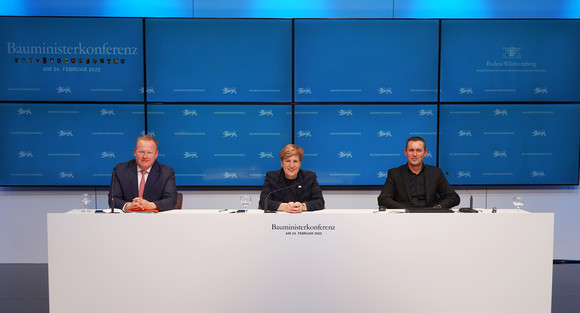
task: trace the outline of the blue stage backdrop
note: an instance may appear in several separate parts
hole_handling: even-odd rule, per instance
[[[440,116],[439,164],[442,169],[449,172],[461,184],[470,185],[535,184],[539,185],[558,184],[578,184],[580,138],[580,106],[568,104],[523,105],[493,104],[477,105],[462,104],[460,105],[441,105]]]
[[[580,90],[577,85],[580,80],[580,42],[577,37],[580,32],[580,20],[443,20],[441,28],[441,101],[500,101],[580,101]]]
[[[159,161],[175,168],[177,184],[183,186],[259,186],[263,184],[265,173],[270,170],[280,169],[279,151],[287,144],[292,142],[292,110],[290,105],[246,104],[242,105],[148,105],[148,132],[159,140]]]
[[[152,101],[177,102],[290,102],[292,85],[292,20],[212,19],[146,19],[147,80],[147,100]]]
[[[317,172],[319,184],[326,185],[384,185],[388,169],[407,162],[404,152],[406,140],[412,136],[422,136],[427,142],[428,156],[425,160],[426,164],[436,165],[437,149],[437,105],[363,105],[358,104],[330,105],[295,105],[295,143],[306,151],[301,168]]]
[[[306,150],[302,168],[317,172],[320,184],[339,186],[383,185],[388,169],[407,162],[403,152],[406,138],[417,134],[427,140],[429,155],[426,162],[450,172],[460,183],[468,185],[577,185],[580,154],[580,88],[580,61],[579,20],[427,20],[199,19],[0,17],[0,141],[3,145],[0,169],[0,185],[28,186],[57,185],[65,186],[108,185],[114,164],[132,159],[135,139],[146,130],[160,139],[160,161],[175,168],[179,186],[260,186],[267,171],[281,168],[277,155],[283,146],[293,141]],[[441,69],[438,73],[439,39],[441,37]]]
[[[278,0],[274,1],[268,0],[195,0],[193,9],[194,17],[265,18],[392,18],[394,1],[376,0],[359,0],[355,1],[349,0]]]
[[[65,186],[82,185],[109,185],[113,167],[118,163],[133,158],[133,150],[136,138],[144,131],[144,114],[143,105],[111,104],[75,104],[5,103],[0,106],[0,141],[3,147],[0,162],[0,185],[61,185]]]
[[[572,0],[474,0],[467,1],[451,0],[440,1],[425,0],[394,0],[394,18],[437,18],[448,19],[453,18],[472,19],[509,18],[513,19],[532,18],[576,18],[580,16],[578,8],[578,1]]]
[[[437,101],[439,26],[439,22],[434,20],[295,20],[295,102],[398,102]]]
[[[0,50],[0,100],[10,101],[144,101],[143,76],[143,42],[142,19],[131,18],[47,18],[0,17],[0,42],[4,48]]]
[[[0,14],[16,16],[73,16],[94,17],[98,16],[109,17],[193,17],[193,0],[99,0],[89,1],[67,0],[2,0],[0,3]]]

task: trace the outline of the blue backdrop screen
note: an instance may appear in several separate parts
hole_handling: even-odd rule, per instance
[[[359,104],[337,105],[295,105],[295,143],[306,151],[301,168],[316,171],[319,183],[323,185],[384,185],[388,169],[407,162],[404,152],[406,140],[412,136],[421,136],[427,141],[428,155],[425,160],[426,164],[436,165],[437,147],[437,105],[363,105]]]
[[[493,185],[510,184],[578,184],[580,139],[580,109],[579,105],[555,104],[536,105],[532,104],[510,105],[502,104],[464,105],[441,105],[440,116],[439,165],[444,171],[448,171],[462,184],[468,185],[489,184]]]
[[[422,0],[394,0],[396,4],[394,6],[394,18],[441,18],[446,19],[453,18],[474,19],[497,18],[575,18],[579,17],[578,7],[578,2],[574,0],[512,0],[508,1],[502,0],[476,0],[466,1],[446,0],[442,1]]]
[[[580,101],[580,90],[576,85],[580,79],[580,58],[580,42],[577,35],[580,31],[580,20],[443,20],[441,29],[441,101]]]
[[[162,1],[156,0],[99,0],[89,1],[67,0],[2,0],[0,3],[0,14],[4,15],[21,16],[74,16],[93,17],[97,16],[112,17],[192,17],[193,13],[193,0],[166,0]]]
[[[279,0],[275,1],[265,0],[194,0],[194,17],[265,18],[381,18],[390,18],[393,14],[393,2],[381,0],[359,0],[355,1],[349,0]]]
[[[61,185],[65,186],[80,185],[109,185],[113,168],[116,164],[133,158],[133,150],[136,138],[144,131],[143,126],[144,113],[143,105],[111,104],[61,104],[5,103],[0,106],[0,141],[4,147],[0,159],[0,185]]]
[[[292,110],[290,105],[245,104],[243,105],[148,105],[148,132],[159,140],[159,161],[173,167],[176,172],[176,181],[178,185],[195,186],[262,186],[266,171],[280,169],[279,152],[285,145],[292,142],[291,134],[292,124]]]
[[[295,20],[295,102],[342,102],[363,101],[367,102],[437,101],[439,22],[434,20]]]
[[[0,100],[9,101],[143,101],[143,48],[142,19],[130,18],[46,18],[0,17],[0,42],[4,48],[0,50]]]
[[[113,165],[131,159],[135,138],[146,131],[160,139],[159,161],[175,168],[179,186],[261,186],[266,172],[280,168],[278,153],[286,144],[294,142],[306,150],[302,168],[317,172],[321,185],[344,186],[381,186],[388,169],[407,162],[403,152],[406,138],[417,135],[427,139],[427,164],[438,165],[464,185],[577,185],[579,181],[580,139],[580,58],[580,20],[513,20],[227,19],[0,17],[0,140],[4,149],[0,155],[0,186],[83,185],[108,185]]]
[[[292,85],[292,20],[210,19],[147,19],[146,24],[147,77],[148,100],[169,102],[239,102],[243,101],[272,102],[290,102]]]

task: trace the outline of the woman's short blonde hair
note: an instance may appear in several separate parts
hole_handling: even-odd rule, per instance
[[[288,144],[281,150],[279,155],[281,161],[295,155],[298,156],[299,160],[302,161],[304,154],[304,150],[298,146],[293,144]]]

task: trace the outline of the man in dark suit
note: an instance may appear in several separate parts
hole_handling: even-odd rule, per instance
[[[153,136],[145,135],[137,139],[134,151],[135,159],[130,161],[118,164],[114,169],[109,192],[109,205],[115,208],[122,208],[124,212],[131,211],[138,211],[153,210],[164,211],[172,209],[175,205],[177,197],[177,190],[175,180],[175,173],[173,169],[156,161],[158,154],[158,142]]]
[[[281,211],[291,213],[299,213],[305,211],[312,211],[324,209],[324,201],[321,189],[317,181],[316,173],[300,169],[301,163],[304,153],[303,149],[290,143],[281,150],[280,155],[282,169],[274,171],[267,172],[260,196],[259,208],[268,211]]]
[[[400,208],[424,207],[445,208],[452,208],[460,203],[460,197],[449,184],[442,171],[436,167],[424,164],[423,161],[427,154],[426,143],[421,137],[412,137],[407,140],[405,151],[405,155],[408,159],[407,163],[395,168],[389,170],[385,183],[378,198],[378,202],[379,206],[391,209]]]

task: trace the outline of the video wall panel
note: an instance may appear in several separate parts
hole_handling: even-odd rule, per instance
[[[95,17],[99,16],[106,17],[193,17],[193,0],[166,0],[162,1],[154,0],[117,0],[113,1],[107,0],[86,1],[70,0],[57,0],[53,1],[39,0],[4,0],[0,2],[0,14],[5,15],[18,16],[22,15],[27,16],[73,16]]]
[[[19,103],[1,103],[0,108],[0,141],[3,147],[0,156],[0,185],[15,185],[48,186],[54,185],[73,186],[109,185],[112,171],[117,163],[132,159],[136,138],[144,132],[143,124],[144,112],[144,105],[135,105],[104,103],[98,104],[73,104]]]
[[[0,42],[4,46],[0,51],[0,101],[92,101],[96,102],[113,101],[144,101],[143,78],[143,20],[136,18],[84,18],[0,17]]]
[[[472,19],[494,19],[503,18],[514,19],[535,18],[539,19],[554,18],[576,18],[580,17],[577,1],[563,0],[512,0],[508,1],[496,0],[456,1],[409,0],[395,0],[394,11],[393,17],[398,18],[409,18]]]
[[[580,58],[580,42],[577,37],[580,32],[580,20],[442,20],[441,25],[441,101],[482,101],[487,102],[526,101],[580,101],[580,90],[577,86],[580,79]]]
[[[576,104],[458,104],[456,105],[441,105],[440,112],[439,164],[444,171],[448,171],[460,184],[495,185],[523,184],[538,185],[561,184],[578,184],[580,140],[580,106]]]
[[[407,138],[413,136],[421,136],[427,141],[428,155],[425,159],[426,164],[437,165],[437,105],[433,104],[364,105],[354,104],[295,105],[295,143],[306,151],[301,168],[316,171],[319,183],[323,185],[384,185],[388,169],[406,163],[404,149]]]
[[[266,171],[281,169],[279,151],[287,144],[292,143],[292,105],[253,104],[233,105],[223,105],[197,104],[195,105],[148,105],[148,132],[159,140],[159,161],[173,167],[176,172],[176,181],[177,185],[214,186],[262,186]]]
[[[233,18],[388,18],[393,16],[393,8],[394,4],[392,1],[376,0],[335,0],[331,1],[325,0],[309,0],[275,1],[237,0],[194,0],[194,17]]]
[[[562,152],[561,146],[579,147],[579,67],[579,20],[463,20],[181,19],[0,17],[0,123],[0,138],[3,144],[0,186],[83,185],[108,185],[113,165],[131,159],[135,139],[146,131],[160,139],[160,161],[175,168],[178,186],[261,186],[266,171],[279,169],[278,151],[292,141],[306,149],[303,168],[317,172],[321,185],[340,186],[381,186],[388,169],[406,162],[403,151],[406,138],[416,135],[426,138],[429,155],[425,161],[453,174],[457,181],[467,185],[578,185],[579,148]]]
[[[300,19],[295,21],[295,88],[294,93],[296,102],[406,102],[437,101],[439,22],[435,20],[320,20]]]
[[[146,27],[147,75],[147,97],[148,101],[182,102],[290,102],[292,85],[292,20],[277,19],[147,19],[145,23]]]

